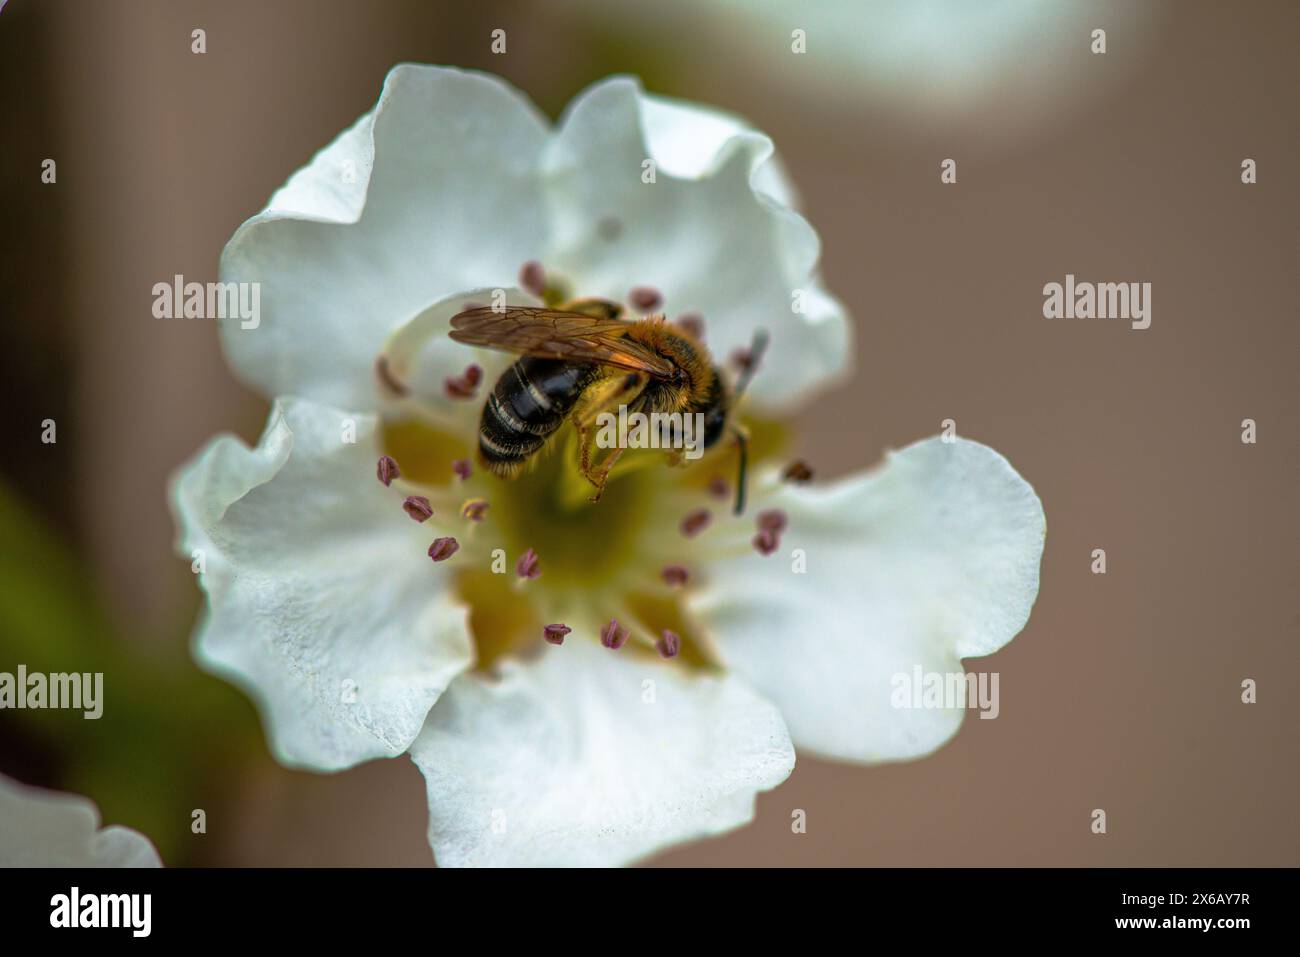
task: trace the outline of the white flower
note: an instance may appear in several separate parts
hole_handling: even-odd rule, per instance
[[[29,787],[0,774],[0,867],[161,867],[161,861],[149,840],[134,830],[119,826],[100,828],[99,814],[94,804],[85,797]]]
[[[1123,37],[1126,50],[1142,51],[1161,15],[1159,5],[1117,2],[1061,3],[1044,0],[825,0],[795,5],[779,0],[664,0],[653,5],[612,4],[598,0],[568,0],[582,7],[583,16],[604,20],[631,42],[676,44],[690,60],[739,73],[771,97],[801,94],[810,108],[863,115],[864,106],[890,109],[910,125],[927,124],[942,128],[950,140],[953,129],[968,124],[981,132],[983,143],[1035,129],[1090,100],[1099,101],[1131,76],[1132,63],[1116,61],[1096,70],[1093,30],[1104,28],[1111,37]]]
[[[377,108],[324,150],[233,236],[222,258],[222,280],[262,283],[259,327],[223,326],[223,340],[236,373],[276,402],[257,448],[219,437],[179,475],[172,489],[182,555],[202,554],[208,610],[195,641],[198,660],[245,686],[261,705],[274,752],[287,764],[329,770],[409,750],[428,782],[431,844],[441,864],[615,864],[750,821],[756,793],[777,786],[794,766],[793,742],[830,757],[860,762],[927,754],[955,732],[962,710],[893,710],[890,678],[919,664],[929,671],[961,671],[961,657],[995,652],[1023,627],[1036,594],[1045,523],[1037,496],[1000,455],[974,442],[925,440],[891,456],[879,471],[824,487],[781,482],[773,419],[847,371],[848,323],[840,305],[819,287],[817,234],[792,208],[793,194],[766,138],[724,114],[645,95],[633,80],[614,78],[584,91],[553,130],[519,94],[491,76],[407,65],[390,72]],[[471,301],[536,302],[515,279],[530,260],[575,294],[623,301],[636,285],[659,289],[672,315],[698,311],[718,362],[764,328],[772,342],[743,407],[759,464],[745,518],[709,497],[708,479],[734,475],[734,449],[720,447],[689,468],[637,467],[616,474],[603,501],[589,505],[566,437],[533,473],[513,481],[452,475],[452,461],[470,458],[481,404],[447,397],[444,383],[474,362],[487,369],[479,400],[508,360],[449,340],[448,319]],[[540,578],[516,577],[516,562],[531,547],[540,559]],[[390,486],[375,480],[380,455],[392,456],[402,471]],[[559,622],[572,629],[559,648],[542,640],[542,627]],[[601,647],[612,618],[630,635],[622,648]],[[683,535],[683,518],[708,509],[708,527]],[[464,517],[465,500],[488,502],[480,522]],[[667,565],[686,570],[686,584],[664,582]],[[407,517],[403,496],[428,500]]]

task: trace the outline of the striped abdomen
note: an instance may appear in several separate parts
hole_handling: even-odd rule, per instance
[[[518,360],[500,376],[484,406],[479,433],[480,455],[486,467],[497,474],[511,474],[533,455],[560,426],[584,390],[598,374],[596,366],[562,360],[525,357]]]

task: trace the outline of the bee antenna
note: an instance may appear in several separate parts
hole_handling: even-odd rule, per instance
[[[748,386],[758,368],[769,341],[769,335],[765,330],[759,329],[755,333],[743,367],[735,388],[733,400],[738,400]]]
[[[744,432],[739,428],[732,426],[730,430],[735,438],[739,452],[738,470],[735,503],[732,513],[737,516],[743,514],[746,502],[746,489],[748,466],[748,439]]]

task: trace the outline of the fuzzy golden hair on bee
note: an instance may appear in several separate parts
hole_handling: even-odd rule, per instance
[[[685,331],[668,323],[661,314],[645,318],[631,325],[625,337],[640,343],[652,352],[669,360],[675,368],[676,376],[662,384],[655,394],[661,399],[655,404],[665,406],[646,410],[662,412],[685,412],[713,387],[715,373],[708,350]]]

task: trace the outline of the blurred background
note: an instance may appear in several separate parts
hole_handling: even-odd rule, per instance
[[[644,6],[590,2],[353,3],[342,0],[9,0],[0,13],[0,394],[5,406],[0,487],[0,671],[104,671],[107,707],[97,722],[70,711],[0,711],[0,773],[94,798],[107,821],[141,829],[171,865],[430,865],[423,783],[409,760],[378,761],[335,776],[284,771],[269,758],[253,706],[235,689],[196,670],[187,649],[200,598],[187,562],[172,555],[167,476],[220,429],[256,439],[268,407],[226,371],[213,324],[154,320],[150,287],[175,275],[214,281],[222,245],[294,170],[374,103],[387,68],[404,60],[482,68],[507,77],[553,118],[584,85],[616,71],[641,75],[648,89],[737,111],[774,138],[824,244],[825,283],[855,314],[857,376],[802,416],[802,452],[824,476],[843,474],[956,420],[958,433],[996,446],[1039,491],[1049,520],[1040,597],[1026,631],[996,657],[966,665],[1002,674],[999,720],[968,720],[955,739],[926,761],[866,769],[801,758],[789,782],[761,798],[751,827],[654,858],[670,865],[1300,865],[1296,804],[1300,506],[1297,502],[1297,300],[1300,6],[1286,2],[807,2],[678,0]],[[1152,282],[1153,325],[1044,320],[1041,288],[1070,272],[1085,280]],[[1109,834],[1090,833],[1091,809],[1107,809]],[[958,160],[957,185],[939,183],[943,159]],[[1107,549],[1108,574],[1091,575],[1092,549]],[[190,834],[192,808],[206,809],[208,833]],[[1241,161],[1258,161],[1258,184],[1241,184]],[[1258,681],[1258,704],[1240,703],[1243,679]],[[1240,442],[1245,417],[1258,421],[1258,444]],[[791,30],[806,30],[807,54],[791,54]],[[507,30],[507,54],[490,53],[495,28]],[[807,834],[790,833],[794,808],[807,812]],[[42,420],[57,421],[57,444],[41,443]],[[1106,29],[1106,53],[1090,52],[1094,28]],[[207,53],[191,53],[192,30],[205,30]],[[41,182],[44,159],[56,160],[57,182]]]

